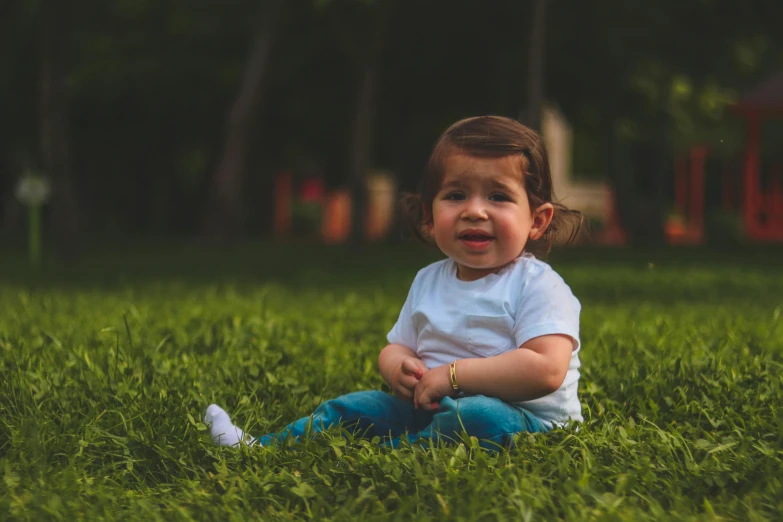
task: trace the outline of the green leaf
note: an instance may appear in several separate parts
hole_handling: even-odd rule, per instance
[[[737,445],[737,442],[729,442],[731,443],[727,443],[719,445],[709,450],[707,453],[710,454],[718,453],[724,451]]]
[[[316,491],[307,483],[302,483],[290,489],[294,494],[302,498],[311,498],[317,495]]]

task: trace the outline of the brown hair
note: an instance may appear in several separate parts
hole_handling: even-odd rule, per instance
[[[428,243],[432,242],[425,225],[431,220],[433,201],[440,188],[444,174],[444,162],[451,154],[460,153],[481,158],[498,158],[512,156],[518,157],[520,170],[523,174],[525,189],[532,210],[544,203],[553,203],[554,209],[552,221],[542,237],[536,240],[528,240],[524,250],[540,257],[547,256],[554,241],[569,243],[573,241],[583,224],[583,217],[581,213],[554,202],[548,155],[542,137],[535,131],[510,118],[495,116],[481,116],[461,120],[450,126],[438,139],[427,163],[417,194],[404,194],[401,202],[404,219],[416,236]]]

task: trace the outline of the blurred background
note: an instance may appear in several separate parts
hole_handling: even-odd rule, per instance
[[[783,2],[772,0],[551,1],[275,0],[4,0],[0,5],[0,250],[27,252],[28,243],[44,243],[44,256],[72,258],[97,244],[184,240],[225,243],[250,240],[353,244],[401,241],[395,203],[400,191],[414,190],[433,143],[448,125],[469,115],[498,114],[513,117],[541,131],[549,145],[557,197],[589,216],[591,233],[580,241],[606,245],[725,244],[783,242],[783,30]]]

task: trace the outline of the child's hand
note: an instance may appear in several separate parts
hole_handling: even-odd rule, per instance
[[[414,357],[409,357],[402,360],[401,364],[394,373],[392,380],[392,388],[395,394],[401,398],[409,401],[413,401],[413,395],[417,384],[422,377],[429,370],[421,359]]]
[[[438,410],[441,398],[452,395],[454,390],[451,384],[449,369],[449,365],[444,365],[433,369],[422,376],[415,388],[414,397],[414,404],[416,408],[420,407],[428,411]]]

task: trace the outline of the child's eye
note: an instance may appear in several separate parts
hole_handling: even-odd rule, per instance
[[[510,201],[511,199],[506,195],[502,193],[494,193],[490,195],[489,199],[492,201],[500,202],[501,201]]]
[[[454,191],[456,192],[451,192],[445,195],[444,199],[449,200],[462,200],[466,198],[462,192]]]

